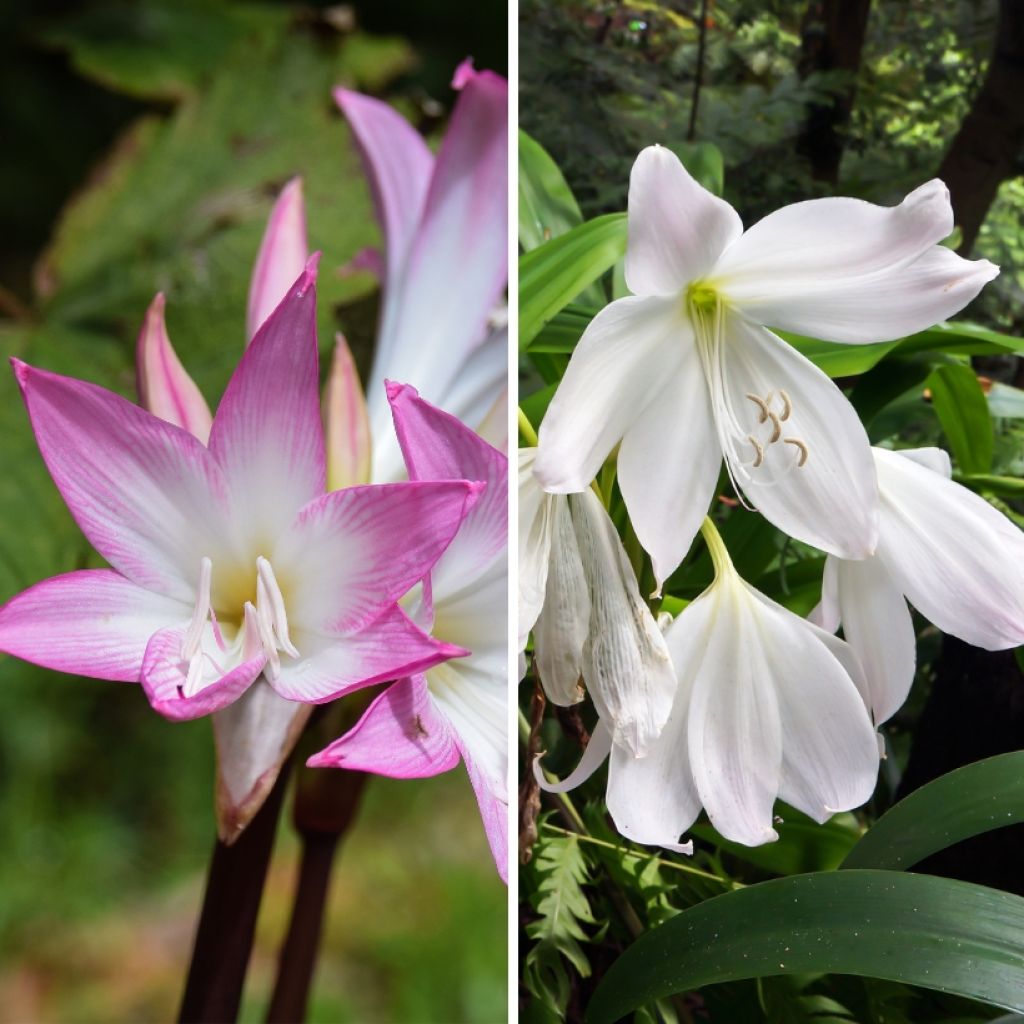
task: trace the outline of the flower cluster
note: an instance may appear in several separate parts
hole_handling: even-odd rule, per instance
[[[155,710],[174,721],[212,714],[218,751],[217,813],[221,839],[232,842],[260,808],[314,707],[360,688],[389,682],[354,729],[309,762],[406,777],[436,774],[465,761],[499,871],[506,874],[506,713],[507,456],[471,428],[504,446],[504,340],[491,323],[507,278],[507,86],[502,77],[464,65],[455,75],[460,96],[436,159],[416,132],[385,103],[340,89],[336,97],[363,153],[387,249],[382,266],[383,312],[367,401],[345,342],[339,335],[321,407],[316,326],[317,254],[309,256],[301,179],[288,183],[274,206],[252,274],[247,314],[248,345],[214,415],[174,351],[164,323],[165,299],[157,294],[146,315],[137,348],[139,406],[93,385],[13,362],[42,457],[80,528],[111,568],[73,572],[35,585],[0,608],[0,649],[50,669],[139,684]],[[447,302],[440,275],[460,279],[464,302]]]
[[[563,705],[581,699],[580,678],[592,695],[600,720],[578,769],[553,789],[571,789],[609,758],[607,805],[620,833],[640,842],[687,850],[678,840],[704,808],[722,836],[751,846],[775,839],[773,804],[777,797],[820,821],[865,802],[873,790],[882,746],[875,730],[902,705],[914,676],[915,640],[905,596],[941,629],[992,650],[1024,643],[1024,534],[986,502],[950,479],[949,459],[936,450],[873,450],[855,410],[833,381],[769,328],[789,330],[839,343],[883,343],[922,330],[960,310],[999,270],[985,260],[969,262],[939,244],[954,228],[947,190],[939,180],[926,183],[892,209],[846,198],[819,199],[787,206],[744,231],[733,208],[698,185],[671,151],[654,145],[639,154],[630,180],[625,280],[632,293],[600,311],[580,339],[541,425],[537,449],[520,452],[520,640],[533,627],[537,670],[550,700]],[[708,514],[723,460],[739,499],[785,533],[827,553],[822,602],[807,621],[774,603],[739,577]],[[701,530],[715,567],[715,581],[659,635],[614,527],[589,484],[617,444],[616,476],[634,533],[651,558],[659,594]]]

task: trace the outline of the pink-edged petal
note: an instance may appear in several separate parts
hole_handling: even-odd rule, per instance
[[[204,398],[195,383],[185,370],[172,346],[166,329],[164,317],[165,300],[162,293],[158,293],[147,310],[144,324],[137,341],[136,356],[137,388],[140,404],[155,416],[188,431],[205,444],[208,440],[212,422],[212,415]]]
[[[388,282],[374,363],[366,385],[376,437],[380,421],[373,408],[384,396],[376,391],[386,379],[399,379],[421,388],[430,400],[440,399],[429,387],[439,361],[457,368],[484,339],[489,319],[506,286],[508,257],[507,194],[508,179],[507,82],[491,72],[481,72],[466,84],[457,101],[425,196],[422,216],[398,282]]]
[[[274,205],[261,244],[250,283],[247,312],[247,338],[251,340],[290,289],[305,267],[309,256],[301,177],[296,177],[287,183]]]
[[[285,700],[263,679],[259,679],[234,702],[214,713],[212,717],[217,754],[216,812],[219,838],[229,845],[237,838],[259,810],[277,780],[281,767],[290,754],[313,710],[312,706]]]
[[[351,634],[331,636],[300,630],[293,631],[292,639],[302,656],[296,660],[282,659],[280,675],[272,684],[277,692],[286,699],[314,703],[324,703],[363,687],[416,674],[450,658],[463,656],[467,653],[464,649],[435,640],[412,623],[398,607],[392,607],[375,620]]]
[[[451,83],[451,88],[457,91],[460,91],[479,74],[474,67],[474,62],[472,57],[466,57],[456,68]]]
[[[684,360],[684,349],[693,344],[693,332],[678,301],[658,298],[625,297],[608,305],[591,321],[578,344],[540,427],[535,473],[545,490],[561,493],[580,492],[589,485],[612,448],[646,411],[659,385],[669,377],[675,377]]]
[[[922,330],[962,309],[999,270],[986,260],[970,262],[937,244],[953,230],[953,215],[945,185],[936,179],[918,188],[895,207],[885,207],[850,198],[822,198],[785,206],[753,226],[726,252],[713,273],[724,297],[750,318],[767,325],[840,342],[859,343],[889,340]]]
[[[619,485],[639,542],[651,555],[658,593],[663,583],[684,558],[706,514],[718,480],[723,455],[715,431],[708,391],[695,347],[685,348],[683,365],[677,371],[666,376],[644,413],[627,429],[620,446],[617,463]]]
[[[169,625],[188,621],[191,609],[183,603],[145,590],[112,570],[82,570],[45,580],[12,598],[0,610],[0,651],[50,669],[107,680],[138,682],[148,641],[155,633]]]
[[[435,596],[452,592],[481,574],[508,545],[508,459],[456,418],[424,401],[412,387],[388,381],[387,388],[396,430],[411,480],[473,480],[486,484],[483,492],[432,574],[432,584]]]
[[[206,448],[191,434],[156,417],[123,398],[94,385],[42,371],[12,359],[40,451],[55,482],[80,528],[101,555],[116,569],[138,585],[192,605],[203,552],[221,549],[227,529],[224,513],[225,482]]]
[[[631,172],[628,203],[628,244],[625,262],[625,280],[630,291],[637,295],[677,295],[691,282],[709,271],[724,249],[742,234],[740,217],[730,205],[707,190],[694,179],[671,150],[655,145],[645,149],[639,154]]]
[[[210,449],[225,475],[231,502],[233,527],[245,548],[264,546],[283,533],[303,506],[324,492],[326,477],[324,438],[320,411],[316,328],[315,256],[287,295],[256,334],[231,379],[216,413],[210,439]]]
[[[433,776],[452,769],[459,763],[460,754],[453,731],[444,715],[438,710],[431,696],[424,675],[418,675],[395,682],[376,698],[352,730],[309,759],[307,764],[312,767],[335,767],[378,774],[394,778],[420,778]]]
[[[476,796],[484,828],[495,864],[501,878],[507,885],[508,881],[508,799],[507,795],[503,798],[495,789],[494,783],[485,770],[477,761],[471,749],[461,744],[460,749]]]
[[[344,336],[339,333],[336,337],[334,353],[323,397],[323,409],[326,445],[328,491],[369,482],[371,469],[371,436],[366,404],[357,370]]]
[[[287,566],[290,578],[302,582],[288,594],[288,617],[298,627],[331,634],[353,631],[371,621],[427,574],[449,544],[483,487],[479,484],[462,481],[367,485],[329,493],[306,506],[275,548],[271,564]]]
[[[182,648],[186,633],[186,628],[168,628],[160,631],[151,638],[145,653],[140,681],[153,708],[169,720],[180,721],[193,719],[221,710],[242,696],[262,672],[267,660],[265,653],[258,646],[245,652],[248,656],[191,696],[184,695],[189,666],[182,658]]]
[[[387,288],[395,288],[421,214],[434,165],[434,158],[423,139],[405,119],[386,103],[350,90],[336,88],[334,98],[349,124],[358,145],[385,240],[387,274],[385,284]]]

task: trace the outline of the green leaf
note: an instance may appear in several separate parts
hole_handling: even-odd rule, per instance
[[[1008,498],[1019,498],[1024,497],[1024,482],[1021,478],[987,474],[954,474],[954,479],[973,490]]]
[[[894,341],[874,344],[854,345],[834,343],[781,331],[777,333],[832,378],[858,375],[872,368],[897,346],[898,342]]]
[[[724,163],[721,150],[711,142],[698,142],[692,143],[684,142],[668,146],[679,158],[691,175],[705,188],[721,198],[724,191]]]
[[[592,308],[574,304],[570,304],[555,314],[543,327],[530,343],[527,350],[531,353],[558,353],[571,354],[587,326],[599,311],[599,307]]]
[[[942,351],[966,355],[1006,353],[1024,353],[1024,340],[967,321],[947,321],[900,341],[900,351],[906,353],[925,350]]]
[[[611,967],[595,990],[587,1009],[588,1024],[610,1024],[649,1000],[721,982],[755,977],[820,971],[880,978],[970,997],[1007,1009],[1024,1010],[1024,898],[976,885],[911,873],[879,871],[836,871],[793,876],[758,884],[705,901],[641,936]]]
[[[519,342],[521,348],[525,348],[552,316],[571,302],[592,282],[601,276],[624,254],[626,242],[626,214],[608,214],[584,223],[521,256],[519,267],[519,309],[520,313]]]
[[[584,221],[576,201],[558,166],[543,147],[520,128],[518,140],[519,192],[518,196],[519,242],[525,251],[532,250],[552,238],[560,236]]]
[[[842,864],[842,868],[876,868],[906,870],[930,855],[968,838],[1024,820],[1024,752],[1013,752],[989,758],[953,771],[923,786],[896,804],[875,823],[852,849]]]
[[[926,386],[931,389],[933,406],[959,467],[967,474],[987,473],[991,469],[994,443],[993,427],[985,395],[973,370],[968,365],[952,364],[937,367],[926,380]]]

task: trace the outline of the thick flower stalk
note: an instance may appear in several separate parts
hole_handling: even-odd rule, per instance
[[[99,678],[140,683],[154,708],[170,719],[187,719],[227,709],[264,679],[277,700],[319,703],[372,683],[419,671],[464,651],[429,637],[402,612],[397,602],[438,560],[480,492],[480,484],[464,481],[359,487],[325,495],[324,441],[318,397],[314,259],[257,333],[232,377],[208,430],[209,443],[99,387],[13,362],[36,437],[53,479],[86,536],[112,568],[74,572],[42,582],[9,601],[0,612],[0,649],[45,667]],[[175,358],[155,361],[165,375],[161,399],[198,433],[204,432],[203,404]],[[156,355],[170,353],[157,300],[146,328]],[[154,375],[143,369],[143,391],[155,402]]]
[[[411,386],[387,385],[396,430],[411,480],[461,479],[464,473],[485,482],[487,488],[426,580],[412,617],[437,637],[467,652],[463,658],[399,680],[378,696],[354,729],[308,761],[311,766],[344,768],[402,778],[430,777],[464,762],[477,797],[483,822],[500,875],[507,881],[507,814],[509,794],[507,737],[507,605],[508,459],[462,423],[424,401]]]
[[[938,244],[954,227],[947,191],[940,181],[927,182],[892,209],[848,198],[823,198],[795,204],[771,214],[744,232],[736,210],[700,186],[670,151],[654,145],[639,154],[630,181],[625,278],[632,295],[611,303],[591,322],[577,346],[541,427],[536,472],[546,491],[583,491],[618,441],[618,481],[639,540],[651,556],[659,585],[682,560],[711,501],[723,456],[738,492],[784,533],[843,558],[860,559],[872,554],[878,538],[878,497],[869,442],[856,413],[828,377],[767,328],[774,327],[844,343],[880,342],[921,330],[960,310],[999,271],[988,261],[969,262]]]
[[[400,380],[417,388],[424,398],[470,425],[479,426],[502,398],[507,374],[507,327],[494,317],[507,283],[508,239],[507,81],[490,71],[475,72],[468,61],[457,70],[452,86],[460,90],[442,145],[435,157],[417,131],[388,104],[346,89],[335,89],[335,98],[349,124],[362,154],[384,240],[381,319],[373,364],[366,383],[373,445],[372,480],[398,479],[405,469],[395,441],[384,386],[385,380]],[[452,300],[451,281],[458,281],[458,300]],[[504,409],[495,418],[504,431]]]
[[[543,493],[532,472],[536,451],[528,447],[519,451],[519,635],[522,648],[532,627],[534,634],[536,666],[545,692],[554,703],[565,706],[582,699],[581,679],[586,685],[601,718],[620,745],[640,756],[656,741],[671,712],[676,685],[666,641],[639,591],[636,577],[617,532],[602,503],[591,489],[567,497]]]
[[[880,538],[874,557],[854,563],[830,556],[826,561],[821,605],[811,614],[814,621],[832,632],[842,625],[844,637],[858,655],[867,679],[869,704],[877,726],[892,716],[905,702],[915,675],[916,639],[907,601],[944,632],[987,650],[1004,650],[1024,643],[1024,534],[1009,519],[976,494],[951,480],[950,457],[940,449],[928,448],[893,451],[873,447],[881,498]]]
[[[779,838],[773,826],[773,805],[777,796],[819,822],[868,800],[874,788],[879,760],[877,740],[864,700],[865,679],[848,645],[765,597],[739,577],[718,534],[707,520],[703,528],[716,567],[715,581],[672,622],[665,633],[678,684],[669,722],[646,756],[637,758],[615,740],[603,719],[595,730],[579,767],[566,781],[553,787],[541,779],[543,787],[563,790],[579,784],[609,756],[607,806],[620,833],[633,841],[690,852],[678,839],[694,822],[703,806],[716,829],[726,838],[752,847]]]

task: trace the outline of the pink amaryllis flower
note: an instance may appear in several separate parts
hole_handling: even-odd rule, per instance
[[[382,267],[382,309],[374,360],[366,385],[373,445],[372,479],[397,479],[404,470],[392,430],[383,382],[392,378],[415,386],[424,398],[476,428],[502,395],[507,375],[507,329],[493,317],[507,283],[508,255],[507,198],[508,191],[507,80],[490,71],[475,71],[468,60],[457,69],[452,85],[461,91],[441,146],[435,157],[417,131],[387,103],[339,87],[334,94],[360,148],[384,239]]]
[[[445,641],[470,651],[465,658],[410,674],[380,694],[354,729],[308,761],[311,766],[333,766],[402,778],[432,777],[465,761],[499,873],[507,882],[507,810],[509,789],[507,759],[507,609],[508,459],[458,420],[424,401],[412,387],[389,384],[388,393],[398,437],[411,480],[472,478],[486,482],[486,489],[428,578],[414,618]]]
[[[429,637],[404,614],[396,602],[433,567],[474,502],[482,485],[465,481],[357,487],[325,495],[325,455],[318,397],[314,258],[258,332],[229,383],[204,443],[198,437],[97,386],[13,362],[36,437],[53,479],[83,532],[112,568],[74,572],[41,582],[0,608],[0,649],[45,667],[108,680],[139,682],[154,708],[170,719],[187,719],[223,710],[243,696],[261,676],[286,701],[323,702],[363,686],[424,669],[464,651]],[[167,399],[202,434],[198,395],[184,384],[167,347]]]

